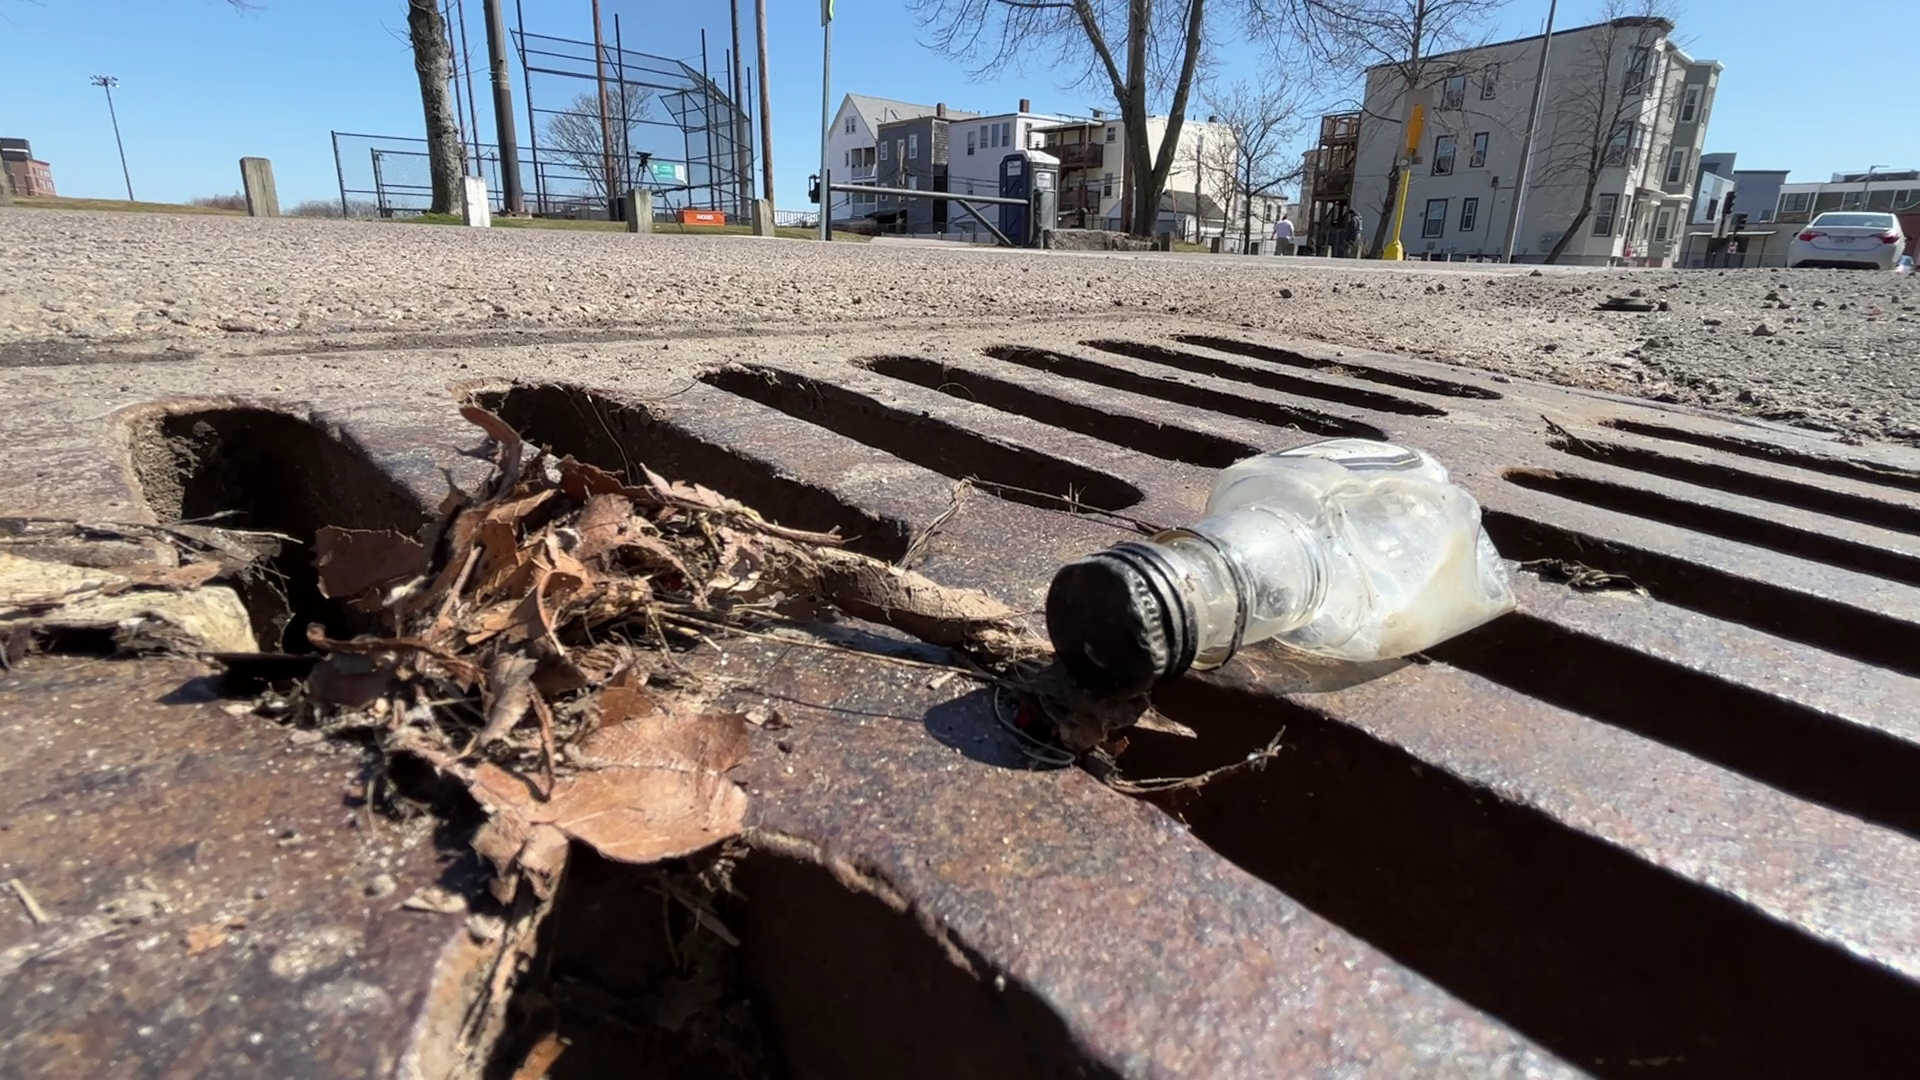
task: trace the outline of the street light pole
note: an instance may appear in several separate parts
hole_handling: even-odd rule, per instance
[[[1885,165],[1869,165],[1862,183],[1862,198],[1860,210],[1864,212],[1868,209],[1870,198],[1870,185],[1874,174],[1878,169],[1890,167]]]
[[[1523,141],[1509,220],[1503,244],[1503,261],[1510,263],[1515,261],[1518,232],[1522,222],[1531,170],[1530,166],[1536,132],[1540,122],[1548,75],[1548,65],[1558,0],[1551,0],[1542,40],[1542,49],[1528,117],[1528,123]]]
[[[117,121],[117,116],[111,92],[113,88],[119,84],[117,77],[106,75],[90,76],[90,84],[102,87],[105,92],[122,168],[129,202],[135,201],[123,143]]]

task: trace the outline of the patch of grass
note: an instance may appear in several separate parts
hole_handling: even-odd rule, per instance
[[[244,216],[244,208],[238,211],[211,206],[150,202],[131,202],[123,200],[35,196],[16,196],[14,206],[33,208],[158,213],[203,214],[230,216]]]

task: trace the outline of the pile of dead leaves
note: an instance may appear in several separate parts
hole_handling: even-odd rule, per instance
[[[324,528],[314,545],[322,592],[379,621],[382,631],[343,641],[310,627],[309,639],[323,658],[311,669],[299,707],[318,727],[379,727],[389,750],[415,754],[461,780],[494,817],[482,853],[544,885],[570,836],[619,861],[651,862],[695,852],[740,831],[746,795],[724,775],[747,753],[746,716],[707,709],[701,681],[675,658],[691,643],[817,617],[824,609],[887,624],[1001,671],[1021,657],[1043,653],[1004,605],[977,591],[943,587],[919,575],[844,549],[841,536],[784,528],[716,492],[642,470],[638,484],[585,463],[532,449],[499,417],[471,405],[462,411],[490,440],[495,474],[481,492],[451,491],[428,535],[418,539],[391,532]]]

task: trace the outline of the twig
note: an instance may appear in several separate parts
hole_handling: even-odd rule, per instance
[[[550,800],[556,787],[554,721],[551,711],[541,692],[536,687],[531,700],[532,704],[540,725],[540,734],[545,766],[547,788],[542,797]]]
[[[785,636],[746,629],[719,622],[661,612],[656,616],[663,621],[679,624],[691,629],[697,627],[718,630],[739,636],[764,640],[786,645],[814,648],[844,653],[880,662],[951,673],[989,683],[997,682],[999,678],[990,674],[958,666],[891,656],[822,640]]]
[[[1286,730],[1283,726],[1263,749],[1250,753],[1243,760],[1217,767],[1195,776],[1171,778],[1156,778],[1134,781],[1109,774],[1101,779],[1110,787],[1125,794],[1152,794],[1185,789],[1197,789],[1220,777],[1247,770],[1261,768],[1279,753],[1281,741]]]
[[[896,564],[903,569],[911,568],[924,554],[935,534],[959,513],[966,497],[973,487],[971,479],[960,479],[951,491],[948,505],[931,523],[915,537]]]
[[[32,921],[37,925],[44,925],[52,920],[23,883],[17,878],[9,880],[8,885],[20,901]]]
[[[1012,492],[1050,500],[1063,504],[1068,508],[1064,512],[1074,516],[1103,517],[1126,523],[1136,532],[1149,535],[1163,531],[1165,527],[1113,511],[1086,506],[1077,495],[1064,496],[1056,493],[1025,488],[1003,483],[972,478],[973,484],[991,492]],[[1114,527],[1111,522],[1099,522]]]

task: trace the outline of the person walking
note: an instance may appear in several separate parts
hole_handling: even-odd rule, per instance
[[[1287,216],[1283,215],[1274,228],[1274,236],[1276,243],[1276,254],[1288,256],[1295,254],[1294,228],[1293,224]]]
[[[1357,210],[1349,209],[1344,224],[1341,257],[1348,258],[1361,258],[1360,248],[1363,228],[1363,218]]]

